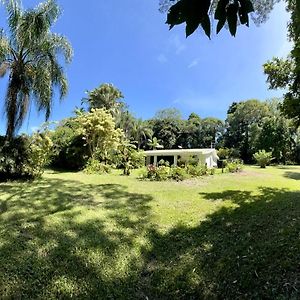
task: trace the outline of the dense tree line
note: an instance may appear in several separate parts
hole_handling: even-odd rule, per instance
[[[277,99],[266,101],[261,101],[254,99],[238,102],[233,102],[228,109],[226,119],[222,120],[214,117],[202,118],[193,111],[187,118],[183,118],[181,112],[174,108],[159,110],[151,119],[145,120],[135,117],[129,110],[124,100],[123,94],[111,84],[103,84],[89,93],[83,102],[83,107],[77,111],[75,116],[62,121],[52,134],[52,139],[56,148],[56,157],[54,161],[62,166],[69,166],[75,168],[82,167],[85,163],[85,158],[93,155],[88,155],[89,150],[85,148],[86,143],[78,133],[81,129],[84,119],[95,110],[103,109],[111,116],[110,127],[110,132],[114,131],[113,127],[122,131],[123,146],[128,145],[138,150],[145,150],[161,148],[169,149],[188,148],[205,148],[228,149],[220,152],[220,156],[225,155],[241,159],[247,163],[252,163],[254,153],[260,150],[265,150],[272,153],[272,158],[275,163],[300,162],[300,133],[293,119],[289,119],[283,115],[280,109],[281,101]],[[103,137],[103,132],[98,133]]]

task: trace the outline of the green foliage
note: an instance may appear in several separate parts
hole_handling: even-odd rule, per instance
[[[83,170],[83,172],[87,173],[88,174],[100,174],[109,173],[111,172],[111,168],[109,165],[102,163],[95,159],[91,158],[89,158]]]
[[[107,160],[110,152],[118,146],[123,134],[122,130],[118,129],[115,129],[115,123],[113,117],[106,110],[102,109],[91,109],[90,113],[79,113],[75,120],[78,124],[77,134],[80,135],[85,142],[85,146],[88,148],[89,156],[94,159]]]
[[[165,166],[159,166],[157,167],[153,165],[148,165],[145,172],[141,174],[141,178],[144,179],[148,179],[152,181],[164,181],[168,179],[169,179],[170,172],[170,168]]]
[[[185,168],[183,168],[176,166],[178,167],[172,167],[171,170],[170,178],[177,181],[182,181],[189,178],[189,175],[187,173]]]
[[[60,15],[60,8],[54,0],[49,0],[41,3],[33,9],[23,9],[19,0],[11,0],[9,1],[4,1],[8,17],[7,17],[9,32],[0,31],[0,76],[3,77],[8,71],[9,75],[9,80],[4,107],[7,119],[7,136],[11,139],[17,130],[21,127],[30,106],[30,101],[33,100],[36,106],[39,111],[45,111],[46,119],[49,117],[52,105],[54,88],[57,88],[61,99],[67,95],[67,80],[60,62],[70,63],[72,56],[72,50],[71,46],[65,37],[51,32],[51,28]],[[62,54],[59,58],[57,54]]]
[[[26,149],[28,154],[28,164],[24,164],[24,169],[25,173],[32,174],[32,177],[40,177],[43,173],[45,166],[49,165],[51,157],[51,152],[53,145],[52,141],[48,135],[47,132],[41,133],[38,132],[33,134],[30,138],[28,148]]]
[[[146,122],[141,119],[138,119],[134,120],[132,128],[131,137],[128,138],[130,138],[137,143],[137,147],[139,150],[142,146],[146,146],[148,139],[152,140],[151,139],[153,135],[153,133],[151,127],[148,122]],[[123,128],[121,127],[123,130],[125,132]]]
[[[53,148],[52,152],[51,165],[56,168],[63,169],[78,170],[83,168],[87,161],[88,157],[88,150],[82,137],[77,131],[80,125],[76,120],[76,118],[70,118],[62,121],[55,129],[55,130],[50,132],[50,136],[53,143]]]
[[[130,175],[131,170],[139,168],[143,166],[144,166],[145,160],[145,156],[143,152],[144,151],[138,151],[136,150],[136,146],[132,144],[128,141],[126,140],[122,140],[119,145],[116,152],[113,156],[112,162],[113,161],[116,165],[117,167],[123,169],[123,174],[126,175]]]
[[[206,165],[198,165],[188,164],[186,167],[186,172],[192,177],[198,177],[202,176],[207,175],[208,171],[208,170]]]
[[[227,168],[228,172],[233,173],[240,172],[242,170],[243,166],[243,162],[239,159],[232,159],[227,161],[226,162],[226,170]]]
[[[111,84],[104,83],[99,86],[99,87],[94,89],[94,90],[87,92],[88,98],[84,100],[88,103],[90,111],[92,109],[104,109],[110,112],[114,116],[116,116],[124,106],[124,103],[119,100],[123,98],[124,98],[122,92]]]
[[[39,177],[43,174],[44,168],[49,162],[52,144],[52,142],[46,134],[36,133],[32,137],[22,136],[17,137],[11,140],[1,137],[0,142],[0,180],[23,179],[33,179]]]
[[[158,162],[158,166],[163,166],[170,167],[170,162],[167,160],[162,159]]]
[[[267,152],[264,150],[260,150],[253,155],[253,156],[257,163],[261,168],[264,168],[271,162],[272,158],[272,154],[271,152]]]
[[[181,181],[185,179],[189,178],[189,176],[184,168],[177,167],[159,166],[157,167],[153,165],[148,165],[146,171],[141,174],[141,178],[144,179],[148,179],[152,181],[164,181],[170,179],[178,181]]]
[[[287,0],[287,10],[291,15],[291,19],[288,25],[288,35],[290,40],[293,44],[293,48],[289,55],[286,59],[276,58],[276,57],[264,64],[264,71],[267,76],[267,80],[270,89],[276,89],[278,88],[285,89],[284,100],[281,109],[286,116],[293,119],[299,127],[300,123],[300,59],[300,9],[300,5],[299,1],[291,0]]]
[[[157,167],[153,165],[148,165],[146,170],[141,174],[141,178],[145,179],[149,179],[153,181],[162,181],[170,179],[171,180],[181,181],[187,179],[191,177],[197,177],[204,176],[208,174],[212,174],[215,172],[210,170],[204,165],[193,165],[189,164],[181,166],[174,166],[170,167],[164,163]]]
[[[259,137],[259,129],[265,117],[269,117],[271,115],[269,107],[267,103],[253,99],[243,102],[235,103],[234,107],[228,115],[226,120],[227,128],[226,132],[224,136],[224,141],[225,147],[229,148],[233,148],[239,151],[241,159],[248,163],[252,163],[252,154],[256,151],[256,147],[257,141]]]
[[[151,149],[155,150],[156,149],[160,148],[164,148],[164,146],[160,144],[158,139],[155,137],[151,138],[153,139],[148,139],[148,144],[147,144],[150,148]]]
[[[212,146],[214,147],[218,145],[222,142],[222,137],[224,133],[225,127],[223,121],[219,119],[210,117],[202,119],[193,112],[186,121],[182,121],[179,127],[180,134],[177,138],[176,144],[180,145],[185,148],[209,148]]]
[[[231,153],[231,149],[227,148],[220,148],[217,153],[218,156],[220,160],[228,159],[230,157]]]

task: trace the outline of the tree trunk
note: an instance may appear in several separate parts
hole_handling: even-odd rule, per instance
[[[15,132],[16,127],[17,109],[17,98],[18,94],[17,89],[13,86],[13,82],[11,81],[9,85],[8,90],[6,101],[7,101],[6,107],[7,123],[6,137],[9,141],[13,139]]]

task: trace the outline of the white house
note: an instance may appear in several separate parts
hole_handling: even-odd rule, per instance
[[[180,158],[184,160],[187,159],[192,156],[193,157],[198,157],[200,163],[204,165],[205,164],[210,168],[216,167],[218,158],[216,149],[170,149],[168,150],[164,149],[160,149],[158,150],[152,150],[146,151],[144,152],[146,156],[146,164],[148,165],[152,163],[157,166],[159,156],[160,157],[173,157],[173,163],[176,167],[177,165],[178,158]]]

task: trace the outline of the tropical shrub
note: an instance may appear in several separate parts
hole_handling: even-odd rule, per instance
[[[241,171],[243,167],[243,163],[242,160],[238,159],[234,159],[226,161],[226,170],[227,168],[228,172],[233,173],[239,172]]]
[[[94,159],[98,159],[103,161],[107,161],[109,154],[112,150],[117,148],[123,135],[122,129],[116,129],[115,122],[112,116],[109,112],[104,109],[94,109],[92,108],[90,112],[78,112],[77,116],[75,120],[79,125],[77,131],[78,135],[80,135],[85,142],[85,145],[87,148],[89,156]]]
[[[185,168],[176,167],[172,167],[171,169],[171,173],[170,175],[171,179],[178,181],[182,181],[189,178],[189,175],[187,173]]]
[[[69,118],[62,121],[59,126],[56,127],[54,131],[50,132],[50,136],[53,143],[51,158],[51,166],[55,168],[67,169],[74,170],[79,170],[83,168],[87,162],[88,158],[88,154],[87,147],[84,147],[85,143],[81,136],[77,134],[77,130],[80,125],[77,122],[75,118]]]
[[[271,162],[272,158],[272,154],[271,152],[267,152],[264,150],[260,150],[253,155],[253,156],[257,163],[261,168],[264,168]]]
[[[187,174],[191,175],[193,177],[197,177],[202,176],[207,174],[207,166],[205,165],[192,165],[190,164],[186,166],[186,170]]]
[[[123,169],[123,174],[126,175],[130,175],[130,173],[132,169],[136,169],[141,167],[144,166],[145,162],[145,156],[143,151],[137,150],[136,151],[136,146],[132,144],[127,140],[121,140],[117,148],[117,150],[112,152],[111,157],[111,164],[120,169]]]
[[[0,137],[0,180],[31,179],[37,178],[42,175],[44,168],[49,162],[50,152],[52,145],[51,139],[45,134],[37,133],[30,137],[23,135],[8,141],[5,137]]]
[[[153,165],[148,165],[145,173],[143,174],[142,175],[142,179],[148,179],[152,181],[164,181],[170,178],[170,169],[172,168],[165,166],[159,166],[157,167]]]
[[[170,162],[167,160],[162,159],[158,162],[158,166],[165,166],[169,167],[170,166]]]
[[[38,177],[42,175],[45,166],[49,165],[50,161],[51,154],[51,150],[53,145],[52,141],[47,133],[34,133],[29,140],[29,146],[26,150],[28,154],[28,164],[23,166],[26,173],[31,173],[33,177]]]
[[[109,173],[111,172],[111,168],[110,166],[99,161],[95,159],[89,158],[91,159],[88,159],[87,163],[82,171],[88,174],[100,174]]]

